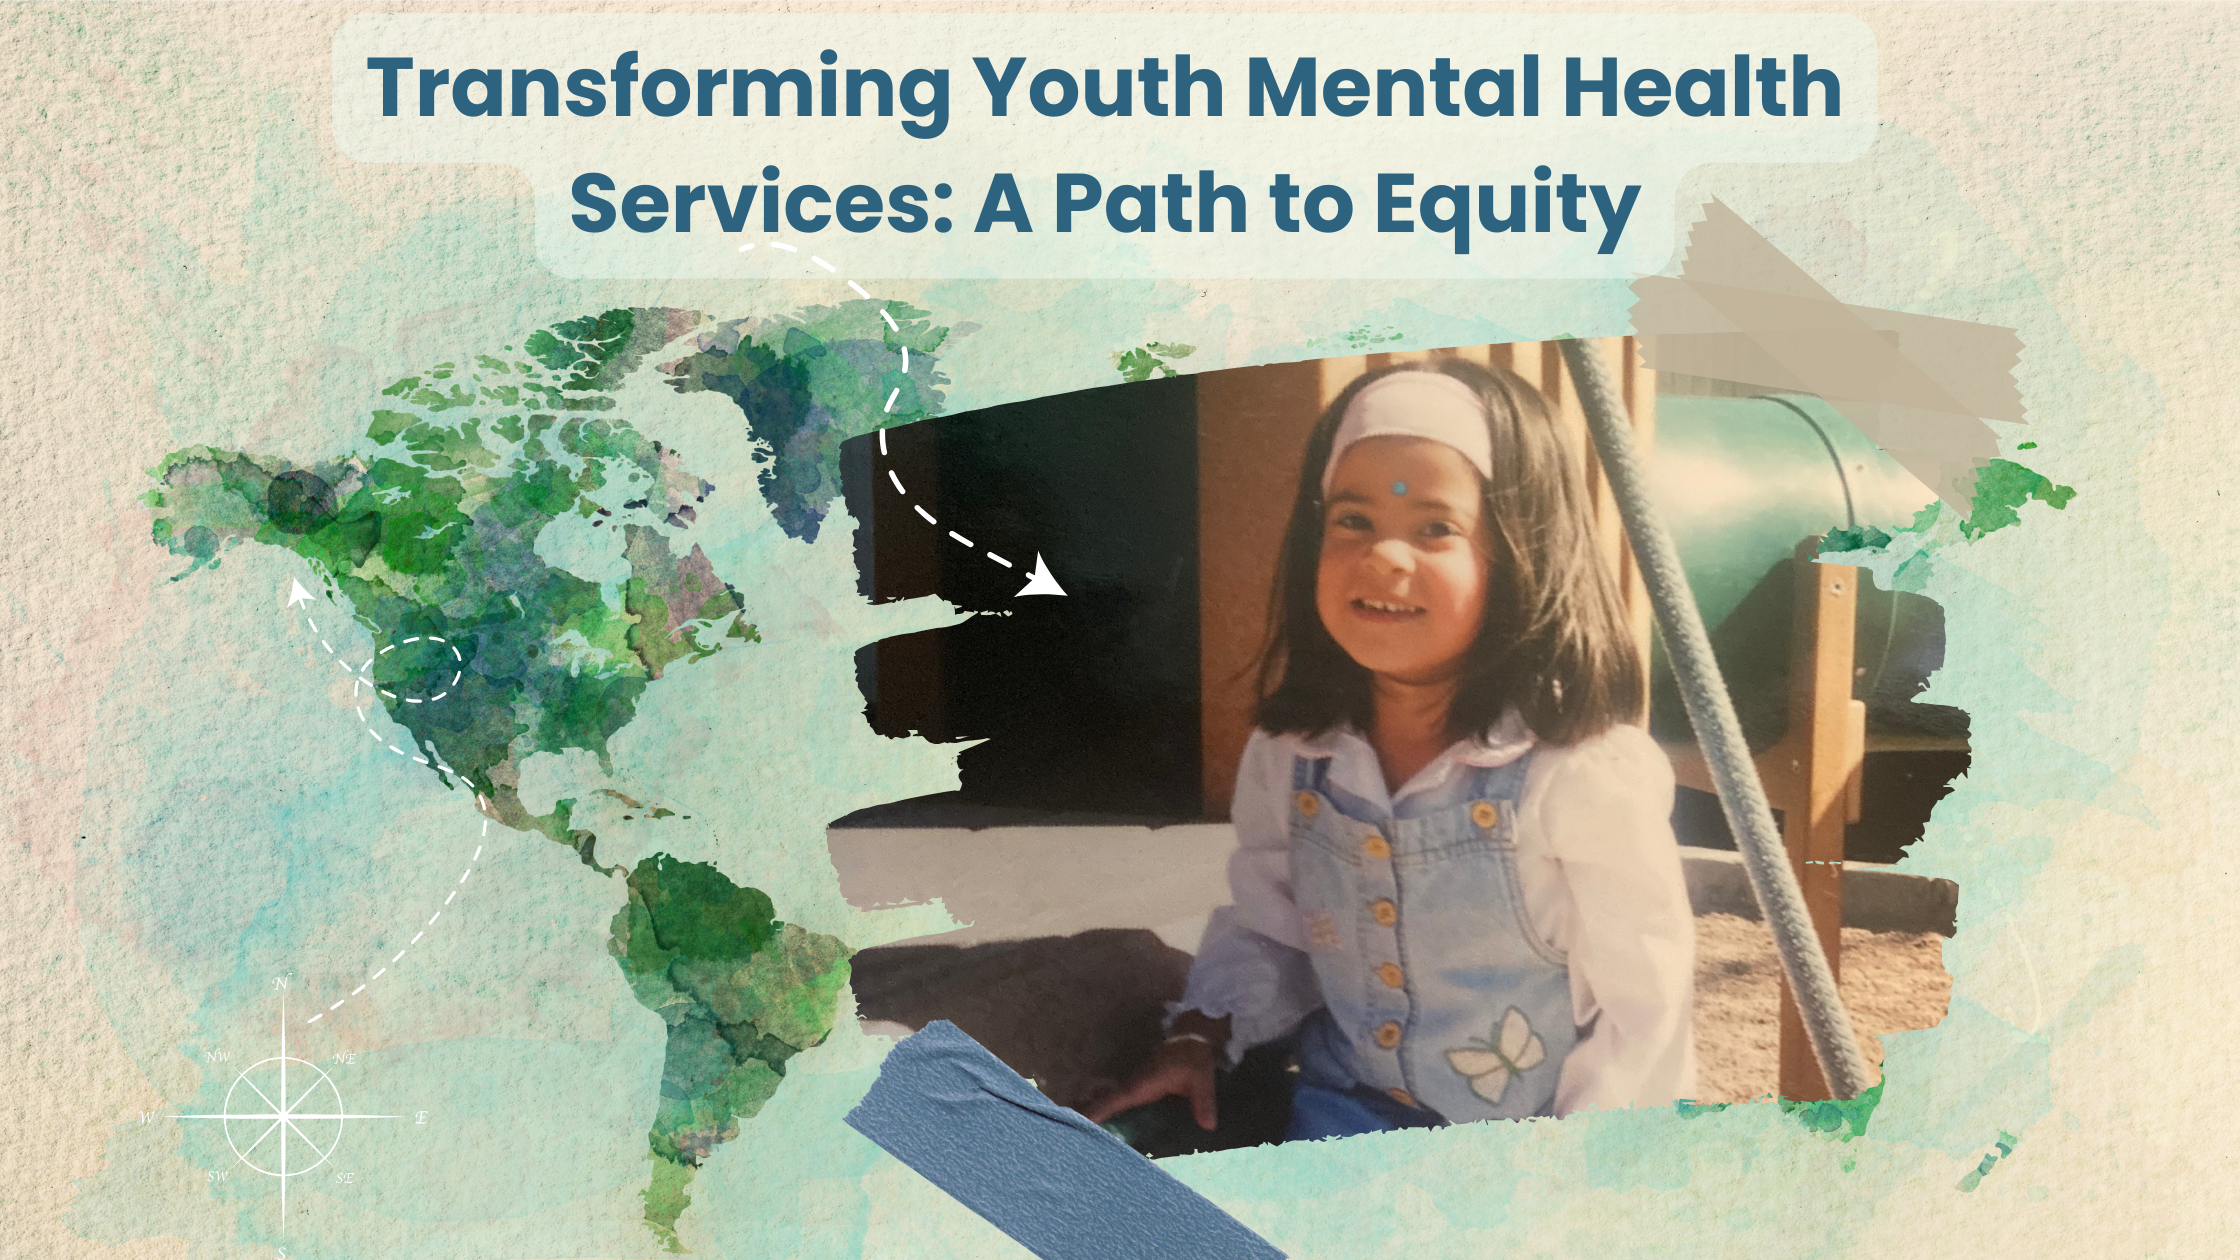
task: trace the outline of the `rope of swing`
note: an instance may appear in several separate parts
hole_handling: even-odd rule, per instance
[[[1566,339],[1559,343],[1644,580],[1693,727],[1765,921],[1771,929],[1783,969],[1823,1077],[1836,1099],[1852,1099],[1866,1087],[1868,1070],[1773,819],[1771,810],[1673,543],[1647,491],[1627,411],[1604,358],[1588,339]]]

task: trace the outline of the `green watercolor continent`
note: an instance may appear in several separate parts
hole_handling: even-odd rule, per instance
[[[811,307],[778,321],[727,321],[702,338],[703,349],[664,367],[679,393],[708,391],[722,394],[737,405],[755,437],[768,444],[776,458],[757,477],[777,524],[791,537],[813,542],[831,504],[841,497],[840,450],[848,438],[938,415],[943,399],[934,353],[945,344],[950,330],[928,323],[927,313],[897,301],[853,301],[830,307]]]
[[[2011,461],[1994,458],[1980,467],[1970,515],[1957,522],[1961,535],[1972,540],[2019,522],[2019,508],[2031,500],[2042,501],[2057,511],[2065,508],[2078,492],[2072,487],[2058,485],[2043,475]],[[1823,554],[1883,547],[1894,541],[1890,532],[1871,526],[1850,528],[1838,527],[1827,532],[1819,551]],[[1942,503],[1932,502],[1919,511],[1908,529],[1915,533],[1927,532],[1940,514]]]
[[[634,717],[639,696],[672,665],[701,659],[734,641],[759,642],[738,594],[697,546],[681,552],[678,540],[714,488],[614,411],[620,387],[651,353],[694,331],[694,348],[659,367],[676,393],[718,392],[738,406],[750,433],[773,451],[759,487],[787,534],[810,541],[839,492],[839,450],[847,438],[937,414],[943,397],[934,353],[948,335],[904,303],[864,300],[772,320],[710,324],[700,313],[669,308],[617,309],[552,326],[495,356],[439,365],[384,388],[354,449],[309,462],[200,446],[171,453],[152,470],[153,541],[191,561],[173,580],[220,564],[225,550],[246,543],[284,547],[307,560],[329,596],[390,645],[420,639],[419,654],[377,652],[368,672],[382,702],[434,774],[477,790],[501,822],[569,845],[596,870],[595,834],[571,826],[572,799],[533,816],[517,795],[521,763],[538,752],[589,751],[608,767],[608,740]],[[779,922],[765,893],[734,884],[713,866],[655,856],[629,873],[630,902],[615,919],[609,946],[639,1000],[669,1024],[660,1103],[648,1140],[655,1166],[644,1196],[648,1226],[672,1251],[696,1167],[776,1093],[787,1059],[829,1035],[851,952],[838,940]],[[628,577],[608,589],[546,562],[535,550],[541,532],[571,514],[590,528],[617,529]],[[425,703],[431,650],[444,700]]]
[[[2034,499],[2060,511],[2077,495],[2074,488],[2055,484],[2045,476],[2011,461],[1996,459],[1981,465],[1970,514],[1953,522],[1962,537],[1971,541],[2020,522],[2019,508]],[[1819,548],[1820,555],[1888,547],[1896,540],[1892,532],[1870,526],[1830,529]],[[1925,590],[1933,569],[1935,545],[1927,542],[1892,573],[1889,580],[1891,590],[1918,592]],[[1927,536],[1940,519],[1945,505],[1935,499],[1920,509],[1904,532]]]
[[[309,463],[202,446],[174,452],[152,471],[153,539],[193,561],[176,579],[220,563],[221,550],[245,542],[284,547],[310,561],[328,593],[389,644],[437,635],[460,654],[379,653],[370,671],[380,701],[438,775],[467,783],[487,799],[501,822],[569,844],[593,866],[595,836],[569,827],[570,800],[536,817],[517,798],[519,764],[533,754],[582,748],[608,764],[608,740],[633,717],[644,688],[672,665],[760,635],[736,616],[744,605],[697,545],[682,553],[673,542],[715,487],[683,467],[676,453],[612,416],[613,391],[642,358],[700,320],[692,311],[614,310],[537,331],[522,344],[526,358],[476,357],[468,367],[448,362],[391,384],[371,412],[362,449]],[[540,532],[569,513],[621,532],[630,575],[615,603],[594,583],[549,565],[534,551]]]
[[[377,656],[371,671],[382,702],[435,774],[473,787],[501,822],[567,844],[595,868],[596,835],[571,825],[572,799],[534,816],[518,798],[520,764],[539,752],[589,751],[608,767],[608,740],[632,719],[645,688],[674,664],[700,660],[733,642],[760,642],[737,592],[696,545],[680,553],[676,540],[716,488],[685,468],[676,453],[613,415],[618,389],[652,352],[699,328],[698,347],[659,367],[676,393],[722,393],[774,454],[759,487],[787,533],[810,541],[839,490],[838,451],[846,438],[937,413],[942,399],[934,353],[948,334],[905,303],[866,300],[808,309],[788,318],[709,324],[701,313],[671,308],[616,309],[533,332],[517,352],[440,365],[381,390],[358,448],[308,463],[201,446],[173,452],[152,470],[153,541],[192,561],[178,578],[221,563],[221,552],[244,542],[285,547],[308,560],[332,596],[387,643],[434,635],[462,649],[457,680],[439,705],[407,691],[430,675],[429,649]],[[620,531],[629,577],[613,592],[549,564],[534,551],[542,530],[568,514]]]
[[[1994,458],[1980,468],[1969,517],[1959,523],[1961,533],[1970,540],[2019,522],[2018,508],[2030,500],[2039,500],[2060,511],[2076,494],[2075,488],[2057,485],[2041,474],[2008,460]]]
[[[670,1251],[682,1251],[675,1224],[691,1201],[687,1191],[698,1167],[717,1146],[738,1136],[740,1119],[752,1118],[775,1093],[791,1055],[821,1043],[832,1028],[851,951],[837,939],[774,921],[771,900],[758,890],[735,885],[712,865],[684,862],[659,853],[640,862],[628,878],[630,901],[613,921],[609,948],[640,1003],[662,1016],[668,1028],[659,1110],[647,1136],[653,1167],[644,1197],[646,1224]]]
[[[1155,372],[1166,378],[1180,374],[1165,361],[1185,358],[1193,354],[1196,348],[1189,344],[1152,342],[1138,348],[1112,354],[1112,360],[1124,382],[1134,383],[1149,379]]]

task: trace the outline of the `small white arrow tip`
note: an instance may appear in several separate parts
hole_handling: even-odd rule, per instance
[[[287,602],[288,607],[293,608],[300,604],[307,603],[312,597],[311,593],[302,586],[299,580],[291,579],[291,588]]]
[[[1017,594],[1018,596],[1041,595],[1062,596],[1066,593],[1050,574],[1039,551],[1036,555],[1034,567],[1028,582]]]

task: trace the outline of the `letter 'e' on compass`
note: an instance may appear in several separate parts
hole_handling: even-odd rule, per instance
[[[281,1229],[285,1232],[287,1180],[312,1172],[328,1162],[339,1148],[346,1121],[398,1118],[390,1115],[347,1113],[333,1080],[314,1063],[287,1054],[285,996],[281,998],[279,1051],[242,1071],[228,1090],[220,1113],[180,1114],[177,1119],[214,1119],[222,1121],[227,1141],[240,1162],[259,1173],[279,1179],[281,1191]]]

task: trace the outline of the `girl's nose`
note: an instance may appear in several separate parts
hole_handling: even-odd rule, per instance
[[[1370,564],[1380,572],[1403,573],[1413,570],[1413,553],[1407,543],[1400,539],[1387,539],[1378,542],[1369,551]]]

